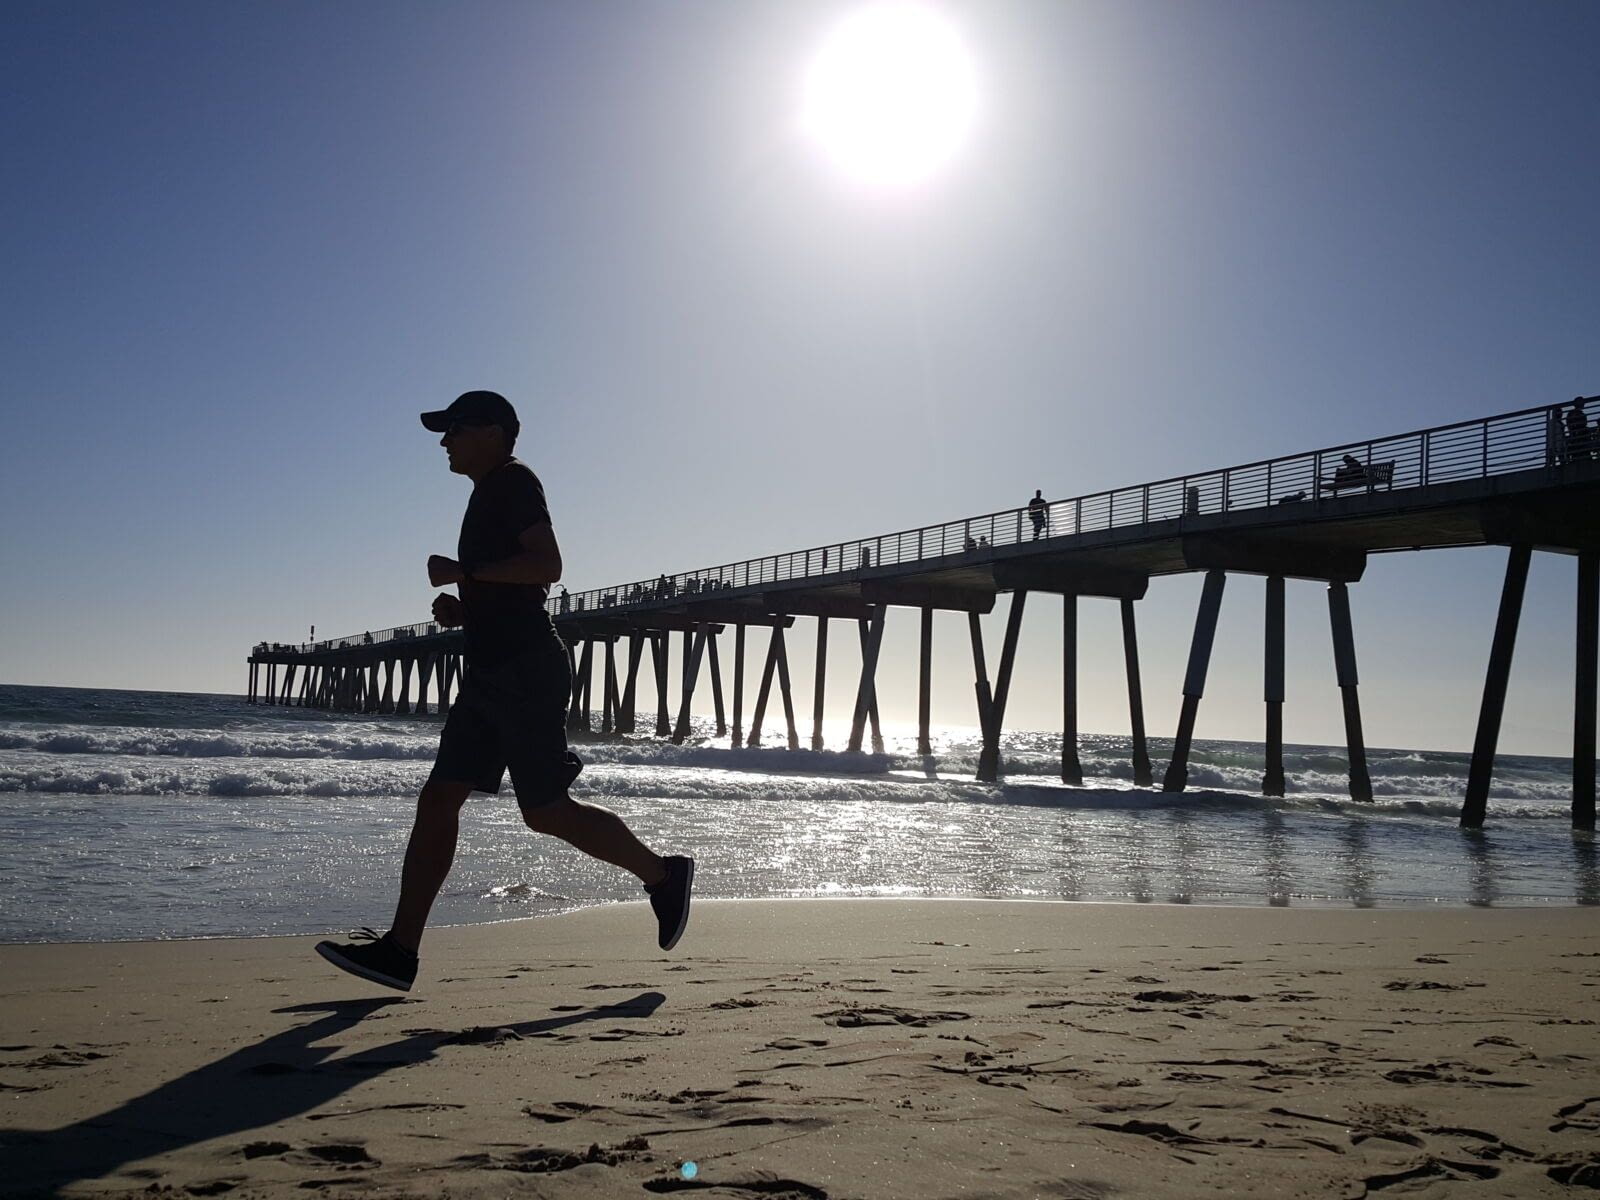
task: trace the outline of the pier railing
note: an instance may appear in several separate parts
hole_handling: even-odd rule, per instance
[[[553,616],[645,607],[727,590],[858,574],[872,568],[898,566],[968,554],[980,558],[990,548],[1059,539],[1186,518],[1279,506],[1314,513],[1327,504],[1355,494],[1414,492],[1438,485],[1561,465],[1600,453],[1600,434],[1591,425],[1577,438],[1569,438],[1565,421],[1568,404],[1535,408],[1116,489],[1046,503],[1031,509],[1026,505],[897,532],[857,538],[614,586],[551,597],[547,607]],[[310,652],[440,633],[438,625],[424,623],[282,649]]]

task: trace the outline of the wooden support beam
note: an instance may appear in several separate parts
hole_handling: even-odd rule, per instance
[[[682,612],[665,614],[673,620],[694,623],[717,623],[721,625],[746,625],[769,626],[776,623],[792,625],[794,618],[774,613],[765,608],[760,596],[748,603],[728,600],[692,601],[682,607]],[[654,622],[658,614],[643,614],[639,620]]]
[[[636,731],[637,680],[647,634],[637,631],[629,633],[628,664],[618,724],[619,732],[631,734]]]
[[[778,649],[782,633],[781,626],[773,626],[756,704],[752,717],[751,728],[747,742],[748,747],[760,746],[761,731],[773,676],[776,668]]]
[[[868,716],[871,733],[873,753],[884,754],[884,749],[876,690],[875,670],[869,682],[870,690],[868,700]],[[858,621],[858,636],[864,660],[867,652],[867,644],[870,637],[870,620]]]
[[[787,745],[790,750],[798,749],[798,740],[789,669],[783,628],[779,625],[774,631],[778,636],[778,650],[777,669],[780,694],[783,704],[786,722]]]
[[[1077,594],[1062,593],[1063,609],[1063,729],[1061,755],[1061,778],[1064,783],[1074,786],[1081,786],[1083,777],[1078,747]]]
[[[1533,547],[1525,542],[1510,549],[1470,765],[1466,793],[1460,815],[1460,825],[1465,828],[1480,828],[1483,824],[1521,609]]]
[[[1002,651],[994,689],[989,706],[989,719],[983,731],[983,744],[978,762],[977,777],[982,782],[998,782],[1000,766],[1000,750],[999,745],[1020,632],[1020,627],[1028,592],[1017,591],[1012,593]]]
[[[1129,698],[1131,755],[1135,786],[1148,787],[1153,784],[1153,773],[1148,750],[1142,700],[1142,688],[1138,652],[1134,601],[1125,598],[1120,604],[1127,681]]]
[[[908,607],[943,609],[973,613],[987,613],[993,610],[997,593],[993,587],[977,587],[925,582],[877,579],[863,581],[859,584],[861,600],[875,607],[894,605]]]
[[[1573,773],[1572,823],[1576,830],[1594,830],[1596,818],[1595,760],[1596,756],[1597,668],[1600,651],[1600,551],[1590,550],[1578,555],[1578,568]]]
[[[1181,537],[1184,563],[1192,570],[1222,570],[1237,573],[1283,576],[1329,582],[1359,582],[1366,566],[1366,551],[1332,547],[1315,541],[1256,535],[1221,532],[1188,534]]]
[[[1479,511],[1479,522],[1485,541],[1493,544],[1514,545],[1528,544],[1533,548],[1560,553],[1600,552],[1600,527],[1591,516],[1600,500],[1600,488],[1564,492],[1552,497],[1504,497],[1483,504]]]
[[[616,713],[615,696],[616,692],[614,640],[609,638],[605,642],[603,689],[603,707],[601,727],[601,734],[608,735],[615,731]]]
[[[1264,700],[1266,708],[1266,731],[1265,768],[1262,785],[1264,796],[1284,797],[1282,713],[1285,694],[1285,581],[1282,575],[1271,575],[1266,578],[1264,630]]]
[[[703,626],[698,633],[685,636],[684,664],[679,716],[672,738],[673,744],[682,744],[688,737],[690,730],[691,704],[708,635]]]
[[[829,616],[818,617],[814,682],[813,723],[811,741],[811,749],[815,751],[824,749],[823,731],[824,703]]]
[[[853,584],[826,590],[806,590],[802,589],[768,592],[762,596],[762,607],[771,613],[789,617],[804,616],[856,619],[870,617],[871,607],[861,600]]]
[[[387,714],[395,712],[395,703],[393,691],[393,682],[395,661],[392,657],[383,661],[384,675],[384,685],[379,712]]]
[[[1222,569],[1214,569],[1207,572],[1199,605],[1183,691],[1183,700],[1178,729],[1174,741],[1173,754],[1164,778],[1163,791],[1182,792],[1187,784],[1187,763],[1199,701],[1203,696],[1204,688],[1226,576]]]
[[[669,737],[671,730],[668,705],[668,677],[670,649],[669,635],[665,632],[651,632],[654,672],[657,690],[656,736]]]
[[[933,608],[924,606],[921,610],[920,635],[918,733],[917,752],[921,755],[932,755],[930,738],[932,630]]]
[[[401,681],[400,692],[395,709],[396,713],[404,715],[411,713],[410,690],[410,681],[412,666],[412,661],[410,657],[406,656],[399,659],[401,674]]]
[[[1026,560],[1001,561],[995,562],[992,569],[996,585],[1002,590],[1021,590],[1134,600],[1144,598],[1148,588],[1148,576],[1140,572],[1101,565],[1070,562],[1034,562]]]
[[[418,689],[417,700],[414,710],[415,715],[427,715],[429,711],[428,702],[429,685],[432,673],[433,657],[430,653],[423,653],[418,656],[417,669],[417,677]]]
[[[993,723],[993,698],[987,674],[980,619],[978,613],[968,613],[969,631],[974,662],[975,687],[981,742],[978,770],[978,779],[984,779],[986,749],[990,742]]]
[[[875,702],[875,674],[879,657],[887,605],[877,607],[870,618],[863,646],[863,660],[848,746],[849,751],[858,753],[862,750],[864,727]],[[881,753],[881,740],[875,739],[875,752]]]
[[[577,667],[574,674],[568,722],[569,729],[590,729],[590,718],[588,712],[589,690],[589,679],[592,672],[593,642],[586,639],[582,642],[581,651],[574,647]]]
[[[742,711],[744,684],[745,654],[745,625],[741,623],[735,625],[735,647],[733,709],[733,718],[731,734],[732,747],[737,748],[743,744]]]
[[[718,651],[719,632],[708,631],[707,651],[708,655],[708,666],[711,678],[715,721],[715,736],[719,737],[726,736],[728,731],[725,712],[722,679]]]
[[[1360,715],[1357,669],[1347,587],[1343,582],[1329,583],[1330,618],[1332,623],[1336,674],[1342,695],[1350,769],[1350,790],[1352,799],[1369,803],[1373,798]]]

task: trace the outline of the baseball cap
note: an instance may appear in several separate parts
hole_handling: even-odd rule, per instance
[[[499,425],[509,437],[515,438],[519,434],[520,424],[513,407],[501,394],[492,391],[477,390],[462,393],[446,409],[421,413],[421,421],[425,428],[436,433],[444,433],[456,421],[471,421]]]

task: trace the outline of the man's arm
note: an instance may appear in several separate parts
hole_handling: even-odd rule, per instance
[[[561,578],[563,565],[553,526],[547,522],[541,522],[526,529],[519,535],[520,553],[499,561],[474,565],[469,568],[472,580],[480,582],[547,585],[557,583]]]

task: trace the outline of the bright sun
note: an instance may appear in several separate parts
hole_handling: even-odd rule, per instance
[[[865,7],[844,20],[826,40],[805,76],[801,128],[848,173],[869,184],[890,187],[912,184],[926,178],[953,157],[967,136],[976,106],[976,89],[969,55],[951,26],[923,5],[900,0],[888,0]]]

